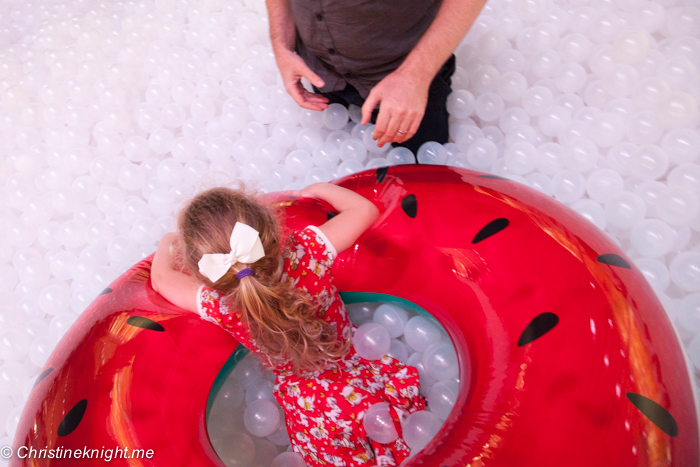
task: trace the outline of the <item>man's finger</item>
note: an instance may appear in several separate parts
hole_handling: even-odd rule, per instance
[[[414,136],[418,130],[423,117],[423,113],[420,113],[411,120],[409,127],[402,141],[399,142],[403,143]]]
[[[361,125],[367,124],[371,119],[372,114],[377,104],[381,101],[381,97],[376,93],[370,92],[362,107],[362,116]]]
[[[387,125],[386,129],[381,137],[378,142],[378,146],[382,146],[387,143],[393,142],[405,135],[397,133],[400,128],[401,130],[401,125],[405,124],[405,120],[395,116],[392,116],[389,121]]]
[[[318,88],[322,88],[325,84],[321,77],[316,74],[303,60],[304,59],[299,58],[299,62],[300,68],[297,70],[300,76],[304,77],[309,80],[312,84]]]

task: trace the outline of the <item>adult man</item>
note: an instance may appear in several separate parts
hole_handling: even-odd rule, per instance
[[[448,138],[446,99],[451,89],[450,77],[454,69],[454,50],[475,20],[486,0],[266,0],[270,21],[270,31],[273,49],[286,89],[299,105],[307,109],[322,110],[331,102],[354,103],[362,106],[362,125],[369,122],[378,103],[379,109],[373,136],[380,146],[392,142],[403,145],[414,151],[425,141],[433,140],[444,143]],[[300,83],[302,77],[308,78],[318,92],[312,93],[305,90]]]

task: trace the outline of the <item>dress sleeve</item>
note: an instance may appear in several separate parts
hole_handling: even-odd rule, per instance
[[[249,349],[255,350],[255,348],[250,340],[247,329],[241,320],[241,313],[236,311],[232,311],[227,304],[223,301],[220,293],[212,288],[203,285],[198,289],[197,296],[197,307],[200,317],[206,321],[216,324],[233,335],[239,342]]]

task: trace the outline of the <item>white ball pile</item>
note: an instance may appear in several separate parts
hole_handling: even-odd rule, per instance
[[[365,358],[376,360],[387,354],[419,369],[422,393],[428,398],[428,409],[410,414],[402,424],[403,437],[415,456],[437,434],[454,406],[459,390],[459,374],[454,347],[442,327],[436,322],[392,304],[356,303],[347,307],[352,322],[358,327],[353,341],[356,351]],[[275,375],[270,370],[261,370],[259,358],[250,354],[240,361],[225,382],[214,401],[208,422],[208,433],[219,456],[228,466],[242,466],[271,467],[285,467],[289,464],[274,462],[290,462],[289,467],[294,467],[297,461],[288,452],[291,447],[282,409],[273,397]],[[378,403],[368,408],[363,421],[368,436],[381,443],[389,443],[399,436],[391,419],[388,403]],[[266,453],[264,459],[260,458],[263,448]]]
[[[303,111],[282,88],[269,42],[264,0],[137,0],[101,2],[86,0],[5,0],[0,5],[0,232],[0,443],[9,444],[32,384],[59,338],[101,289],[137,260],[153,252],[160,235],[172,229],[178,204],[198,189],[243,179],[266,191],[294,188],[384,165],[411,163],[414,157],[405,149],[377,148],[370,138],[372,126],[360,127],[358,109],[333,106],[323,113]],[[449,102],[452,144],[427,144],[418,154],[419,160],[489,171],[530,185],[571,206],[613,237],[645,274],[674,321],[696,368],[700,368],[700,183],[698,113],[700,94],[700,10],[694,0],[490,0],[456,53],[458,65]]]
[[[249,353],[234,369],[223,385],[214,401],[208,420],[208,433],[216,452],[225,464],[232,466],[279,467],[305,466],[303,459],[299,454],[288,452],[291,448],[284,420],[284,412],[273,396],[274,376],[271,371],[261,370],[259,358]]]

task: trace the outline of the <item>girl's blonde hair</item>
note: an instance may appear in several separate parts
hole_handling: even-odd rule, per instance
[[[242,189],[214,188],[197,195],[181,212],[178,219],[178,231],[184,265],[193,276],[224,295],[226,303],[233,310],[240,310],[242,320],[249,330],[250,339],[263,353],[269,365],[282,366],[291,361],[295,373],[318,370],[343,356],[349,347],[349,341],[344,342],[333,327],[317,316],[316,309],[301,292],[287,284],[281,284],[282,262],[280,258],[280,228],[275,214],[255,197]],[[236,222],[242,222],[257,230],[266,255],[253,264],[236,263],[215,284],[199,272],[198,263],[204,254],[221,253],[226,254],[230,252],[230,236]],[[254,275],[238,279],[236,273],[248,267],[252,268]]]

